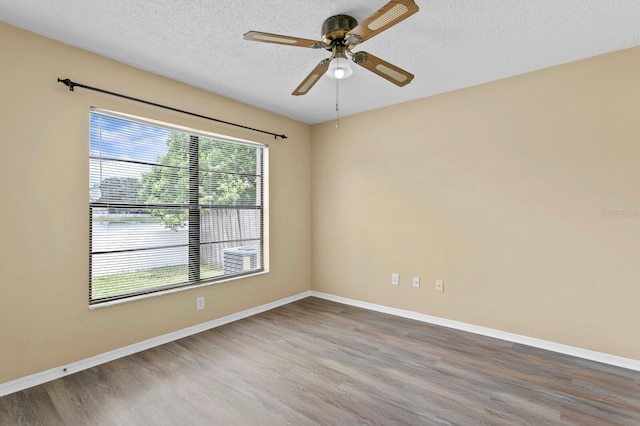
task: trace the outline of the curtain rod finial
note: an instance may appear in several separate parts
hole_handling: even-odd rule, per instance
[[[69,79],[68,78],[63,80],[63,79],[58,78],[57,81],[62,83],[66,85],[69,89],[70,91],[74,91],[74,88],[76,84]]]

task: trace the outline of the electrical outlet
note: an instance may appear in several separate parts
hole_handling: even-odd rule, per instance
[[[444,280],[436,280],[435,289],[440,292],[444,292]]]
[[[395,273],[392,273],[392,282],[391,280],[392,285],[398,286],[399,284],[399,274]]]
[[[197,310],[203,310],[204,308],[204,296],[199,296],[201,297],[197,297],[197,301],[196,306]]]
[[[413,287],[415,288],[419,288],[420,286],[420,278],[418,276],[414,276],[413,279]]]

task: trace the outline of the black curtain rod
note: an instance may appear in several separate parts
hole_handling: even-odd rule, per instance
[[[213,121],[241,128],[274,136],[276,138],[288,139],[286,135],[281,135],[266,131],[230,122],[186,111],[171,107],[148,101],[97,88],[74,82],[69,79],[62,79],[58,78],[58,82],[62,83],[68,87],[70,91],[74,91],[74,87],[78,87],[106,94],[111,95],[130,100],[165,109]]]

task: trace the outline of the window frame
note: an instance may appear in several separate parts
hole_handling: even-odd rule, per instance
[[[188,192],[188,202],[184,204],[172,204],[171,208],[185,209],[189,212],[187,222],[188,235],[187,243],[188,251],[187,270],[188,276],[186,281],[156,286],[104,297],[93,298],[93,256],[99,253],[93,251],[94,236],[93,229],[93,208],[105,208],[104,204],[89,200],[89,273],[88,300],[90,309],[196,288],[267,273],[266,236],[266,207],[268,203],[266,199],[268,145],[203,131],[178,125],[99,108],[91,107],[89,116],[90,146],[92,127],[91,118],[95,114],[184,134],[189,137]],[[244,241],[258,241],[256,257],[256,268],[228,274],[224,271],[222,275],[201,278],[200,270],[201,255],[200,248],[206,244],[236,243],[244,240],[222,241],[211,240],[203,243],[201,239],[200,226],[201,213],[204,209],[245,210],[259,210],[259,238],[248,238]],[[201,138],[211,139],[226,144],[240,145],[256,148],[256,173],[250,175],[256,178],[256,206],[230,204],[224,205],[201,204],[199,199],[200,171],[198,161]],[[152,204],[142,202],[138,204],[127,204],[127,207],[146,209],[166,205],[162,203]],[[93,160],[103,161],[102,153],[99,157],[93,156],[90,148],[89,156],[89,169]],[[123,207],[113,202],[112,206]],[[152,250],[152,247],[139,250]],[[195,145],[198,149],[194,150]]]

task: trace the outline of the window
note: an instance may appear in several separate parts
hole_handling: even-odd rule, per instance
[[[102,110],[92,109],[90,116],[90,180],[89,184],[90,246],[90,267],[89,304],[95,304],[256,273],[264,270],[263,160],[266,146],[230,140],[146,121]]]

